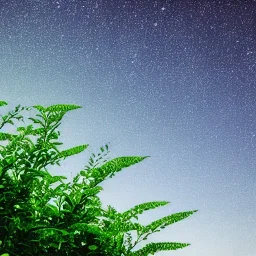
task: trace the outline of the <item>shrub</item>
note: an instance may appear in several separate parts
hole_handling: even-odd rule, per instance
[[[159,231],[167,226],[190,216],[198,210],[177,213],[164,217],[145,226],[132,222],[132,218],[138,219],[138,215],[146,211],[170,203],[165,201],[157,201],[140,204],[125,212],[119,213],[112,207],[108,205],[104,210],[97,194],[103,189],[99,184],[107,178],[111,178],[118,172],[149,157],[147,156],[125,156],[116,158],[109,161],[103,159],[109,153],[108,144],[100,148],[101,152],[97,156],[93,153],[89,160],[88,165],[75,176],[72,183],[64,183],[65,176],[54,176],[49,173],[45,166],[56,164],[60,166],[60,161],[85,150],[89,144],[85,144],[61,151],[56,148],[64,143],[56,142],[61,132],[54,132],[66,112],[80,108],[80,106],[63,104],[59,104],[45,108],[39,105],[30,107],[22,107],[18,105],[15,110],[2,117],[0,129],[7,123],[14,125],[12,119],[25,120],[18,114],[23,110],[37,109],[40,113],[35,115],[42,119],[28,118],[41,127],[34,129],[33,125],[17,127],[18,135],[0,132],[0,140],[9,142],[7,146],[1,146],[0,175],[0,256],[33,255],[78,255],[108,255],[143,256],[155,253],[162,250],[174,250],[186,247],[191,244],[173,242],[151,243],[136,251],[131,251],[140,241],[146,240],[149,235]],[[137,231],[137,240],[132,243],[131,231]],[[28,136],[39,136],[35,144]],[[4,101],[0,101],[0,107],[8,104]],[[53,188],[54,183],[61,183]]]

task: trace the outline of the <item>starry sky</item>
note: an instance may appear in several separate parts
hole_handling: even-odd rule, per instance
[[[188,247],[174,251],[160,252],[155,255],[162,256],[172,255],[181,256],[255,256],[256,246],[256,120],[255,116],[256,96],[256,1],[250,0],[118,0],[23,0],[0,0],[0,100],[8,101],[9,105],[1,108],[1,114],[5,114],[19,104],[23,106],[65,104],[75,104],[83,107],[65,115],[58,129],[61,133],[59,141],[64,143],[59,149],[64,149],[83,144],[90,144],[87,150],[60,163],[61,167],[51,165],[48,169],[54,174],[67,176],[68,181],[84,168],[91,153],[99,153],[102,146],[109,142],[109,159],[121,156],[151,156],[141,162],[124,170],[102,183],[104,190],[99,194],[104,206],[111,205],[121,213],[138,204],[151,201],[170,201],[169,205],[145,212],[138,220],[143,225],[173,213],[192,210],[200,210],[188,218],[170,226],[158,233],[149,236],[148,240],[136,246],[135,251],[150,242],[174,242],[191,243]],[[19,123],[15,126],[7,125],[2,131],[15,132]],[[37,110],[30,110],[24,117],[35,117]]]

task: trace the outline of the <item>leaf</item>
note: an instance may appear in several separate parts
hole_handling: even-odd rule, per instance
[[[44,207],[46,214],[48,211],[48,215],[49,213],[52,217],[52,215],[58,216],[59,215],[59,211],[57,207],[48,203],[48,204],[45,205],[45,209]]]
[[[4,101],[0,101],[0,107],[3,106],[8,105],[8,103]]]
[[[43,122],[41,120],[33,118],[29,117],[31,118],[27,118],[31,120],[36,124],[38,123],[42,125],[40,126],[44,126]],[[44,130],[44,129],[43,128],[43,130]]]
[[[61,183],[62,181],[62,179],[68,179],[64,176],[52,176],[50,179],[49,185],[50,184],[52,184],[60,181]]]
[[[97,184],[103,181],[109,175],[118,172],[122,170],[122,168],[126,168],[139,162],[150,156],[141,157],[139,156],[129,156],[127,157],[119,157],[111,160],[106,163],[100,167],[98,168],[92,169],[92,174],[91,176],[95,179],[95,183],[97,183]]]
[[[18,120],[20,120],[21,119],[24,123],[24,118],[21,116],[15,116],[17,117],[12,117]]]
[[[45,112],[45,108],[43,106],[39,105],[36,105],[31,107],[35,108],[41,112]]]
[[[84,193],[84,194],[86,197],[93,196],[97,194],[104,189],[100,186],[96,186],[96,187],[86,189]]]
[[[86,171],[82,170],[80,171],[80,175],[86,177]]]
[[[150,224],[144,227],[143,233],[146,233],[151,231],[151,230],[153,231],[159,227],[160,226],[167,226],[184,219],[188,217],[193,214],[193,213],[198,211],[199,210],[195,210],[193,211],[181,212],[177,213],[167,216],[164,217],[158,220],[154,221]]]
[[[8,156],[10,157],[7,157],[2,161],[5,162],[9,165],[14,162],[16,161],[16,157],[12,156]]]
[[[43,128],[37,128],[33,130],[32,130],[27,134],[31,135],[40,135],[44,134],[45,129]]]
[[[48,179],[47,180],[52,178],[52,177],[49,173],[45,171],[39,170],[33,168],[29,168],[31,169],[29,170],[34,172],[27,173],[27,176],[36,177],[40,177],[44,179]]]
[[[21,106],[20,103],[19,105],[15,107],[15,112],[19,112],[18,111]]]
[[[30,135],[31,133],[32,131],[33,133],[33,125],[28,125],[27,127],[23,127],[23,126],[17,128],[17,131],[24,133],[26,135]]]
[[[76,109],[81,108],[83,107],[79,106],[71,104],[72,105],[66,104],[56,104],[58,105],[54,105],[47,107],[45,111],[47,112],[51,111],[49,112],[56,111],[65,111],[65,112]]]
[[[51,235],[52,231],[60,232],[64,235],[68,235],[70,233],[65,230],[61,229],[60,229],[49,227],[44,227],[42,228],[38,227],[41,229],[31,230],[35,232],[48,231],[46,232],[51,231],[49,232]]]
[[[189,246],[191,244],[185,243],[167,242],[160,242],[156,243],[150,243],[148,244],[144,247],[143,248],[131,253],[132,256],[143,256],[153,254],[160,251],[173,250],[175,250]]]
[[[1,132],[0,133],[0,140],[11,140],[15,139],[18,135],[12,134]]]
[[[55,243],[50,243],[49,246],[52,247],[57,248],[55,249],[59,248],[59,245]]]
[[[19,127],[18,126],[17,131],[21,132],[25,131],[25,127],[21,126],[23,127]]]
[[[86,231],[93,234],[98,235],[100,235],[102,232],[101,228],[98,225],[94,224],[81,223],[77,223],[70,226],[70,228],[74,230],[81,231]]]
[[[93,251],[97,249],[99,247],[95,245],[91,245],[87,248],[90,248],[88,249]]]
[[[66,195],[65,200],[73,210],[74,207],[74,203],[70,196],[71,195]]]
[[[44,116],[39,114],[36,114],[36,116],[40,117],[44,120],[45,120]]]
[[[13,125],[14,125],[13,121],[9,120],[5,123],[9,123]]]
[[[59,185],[54,189],[54,193],[56,194],[61,193],[64,191],[62,190],[67,188],[67,184],[61,184]]]
[[[82,145],[71,148],[67,150],[62,151],[57,155],[58,159],[60,157],[65,157],[65,158],[69,156],[77,154],[85,150],[89,145],[87,144],[83,145]]]
[[[117,221],[113,223],[109,226],[114,230],[118,230],[117,231],[126,233],[126,232],[135,230],[138,231],[142,231],[144,227],[143,225],[142,227],[142,225],[138,223],[126,222],[122,221],[122,222]]]
[[[133,217],[134,217],[139,214],[142,214],[143,212],[144,211],[156,208],[160,206],[163,206],[171,202],[163,201],[154,201],[152,202],[148,202],[140,204],[123,213],[122,215],[123,221],[125,221],[131,219]]]
[[[57,145],[63,145],[63,143],[59,142],[52,142],[52,144]]]

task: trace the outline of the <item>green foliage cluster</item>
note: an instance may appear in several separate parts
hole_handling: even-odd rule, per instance
[[[42,119],[29,118],[35,124],[39,124],[40,128],[35,128],[31,125],[17,127],[18,135],[0,132],[0,141],[8,141],[8,146],[0,146],[0,256],[58,255],[62,256],[67,255],[71,256],[88,255],[145,256],[164,250],[174,250],[188,246],[190,244],[173,242],[151,243],[136,251],[131,251],[140,241],[146,240],[149,235],[159,231],[167,226],[190,216],[197,210],[173,214],[160,219],[145,226],[132,222],[133,217],[138,220],[138,215],[146,211],[170,203],[165,201],[149,202],[138,205],[129,210],[122,213],[117,212],[114,208],[108,205],[104,210],[97,194],[103,189],[99,184],[106,179],[110,178],[123,169],[140,162],[149,156],[133,156],[116,158],[109,161],[103,159],[108,153],[108,145],[101,147],[101,151],[97,156],[94,154],[90,157],[88,165],[75,176],[72,183],[64,183],[65,176],[54,176],[49,173],[45,166],[56,164],[60,166],[60,161],[86,150],[88,144],[78,146],[61,151],[56,148],[64,143],[57,142],[60,132],[55,131],[65,113],[82,107],[74,105],[60,104],[45,108],[41,106],[24,107],[18,106],[2,118],[0,129],[7,123],[14,125],[13,118],[24,122],[23,117],[18,114],[23,110],[37,109],[40,113],[35,115]],[[131,231],[137,231],[137,240],[132,243]],[[39,136],[35,144],[28,136]],[[4,101],[0,101],[0,107],[8,104]],[[61,183],[53,188],[54,183]],[[49,202],[54,199],[54,204]]]

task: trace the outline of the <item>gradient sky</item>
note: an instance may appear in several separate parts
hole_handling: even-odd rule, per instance
[[[161,252],[154,255],[163,256],[256,256],[256,157],[256,115],[256,1],[176,0],[86,0],[23,0],[0,0],[0,98],[10,104],[1,108],[1,114],[5,114],[19,104],[23,106],[39,105],[48,106],[56,104],[76,104],[84,108],[66,113],[58,130],[62,133],[59,140],[64,143],[60,150],[86,143],[90,145],[87,150],[62,162],[61,166],[49,166],[52,172],[67,176],[68,180],[83,168],[92,152],[99,153],[100,147],[110,142],[110,158],[122,156],[152,156],[143,161],[120,172],[102,183],[104,190],[99,195],[105,206],[109,204],[122,212],[138,204],[150,201],[171,201],[169,205],[152,210],[140,215],[139,222],[143,225],[173,213],[191,210],[200,210],[188,218],[169,226],[160,232],[150,236],[148,240],[134,247],[138,249],[150,242],[177,242],[192,243],[188,247],[175,251]],[[16,131],[8,125],[2,131]],[[35,117],[37,111],[33,110],[27,116]]]

